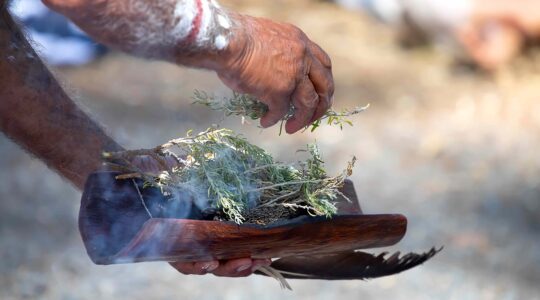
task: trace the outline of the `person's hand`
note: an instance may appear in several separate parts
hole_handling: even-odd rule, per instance
[[[238,92],[250,94],[256,97],[269,106],[269,110],[266,115],[261,118],[261,126],[266,127],[272,126],[282,119],[289,111],[291,105],[295,107],[294,115],[286,123],[286,132],[290,134],[299,130],[320,118],[332,105],[334,90],[331,62],[330,58],[318,45],[313,42],[299,29],[293,25],[274,22],[270,20],[240,15],[233,15],[236,24],[228,47],[217,71],[220,78],[226,85]]]
[[[217,276],[232,277],[243,277],[251,275],[256,269],[262,266],[268,266],[271,264],[271,260],[267,259],[257,259],[246,258],[242,259],[237,259],[225,261],[218,261],[216,260],[212,261],[189,263],[171,263],[169,264],[180,272],[187,275],[202,275],[211,273]]]
[[[234,277],[243,277],[251,275],[256,269],[262,266],[268,266],[272,263],[270,259],[262,259],[240,258],[242,259],[237,259],[222,261],[215,260],[211,261],[192,262],[186,263],[173,262],[169,264],[180,272],[186,275],[202,275],[210,273],[217,276]],[[165,168],[149,155],[139,155],[131,159],[132,163],[143,171],[157,174]],[[176,165],[176,161],[171,157],[166,157],[162,162],[167,168],[171,168]]]
[[[148,1],[143,5],[129,5],[121,1],[43,0],[46,5],[67,16],[95,39],[109,46],[131,53],[150,58],[167,60],[181,65],[214,70],[225,84],[237,92],[253,95],[269,106],[269,111],[261,119],[261,126],[266,127],[274,125],[280,120],[294,107],[294,114],[286,123],[286,132],[293,133],[322,117],[332,104],[334,89],[330,58],[318,45],[314,43],[298,28],[292,25],[238,14],[233,12],[227,13],[232,25],[222,16],[230,29],[225,36],[219,35],[224,46],[218,50],[217,45],[207,41],[215,38],[208,32],[201,34],[198,30],[203,27],[192,28],[187,32],[188,36],[195,35],[199,40],[195,43],[185,37],[179,38],[178,30],[184,27],[178,20],[177,12],[170,14],[169,8],[170,1]],[[206,23],[205,31],[213,31]],[[176,5],[180,9],[189,5]]]

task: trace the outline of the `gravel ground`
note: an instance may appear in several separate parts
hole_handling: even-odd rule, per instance
[[[245,12],[293,22],[301,27],[327,50],[333,58],[337,87],[336,108],[371,103],[371,108],[355,119],[355,126],[341,131],[320,127],[319,133],[277,137],[277,129],[262,131],[254,126],[241,126],[238,120],[222,120],[222,116],[189,105],[189,97],[195,88],[222,94],[228,92],[211,73],[177,68],[163,63],[143,61],[114,53],[85,68],[56,70],[72,95],[126,147],[149,147],[181,134],[190,128],[201,130],[215,122],[241,131],[252,141],[267,149],[281,160],[296,160],[296,154],[292,151],[316,139],[321,147],[329,169],[336,173],[353,154],[359,158],[353,179],[364,210],[369,213],[404,213],[410,220],[405,239],[392,249],[423,251],[434,245],[445,245],[444,251],[423,266],[395,276],[364,282],[291,281],[294,292],[282,291],[274,280],[258,277],[232,279],[180,275],[164,263],[148,263],[105,267],[93,265],[87,257],[76,227],[76,220],[80,193],[4,137],[0,137],[0,274],[0,299],[254,299],[330,299],[387,298],[398,299],[540,299],[540,220],[540,110],[540,55],[532,53],[491,77],[456,69],[447,57],[425,49],[403,52],[395,46],[390,32],[355,13],[343,11],[329,4],[300,1],[226,1]]]

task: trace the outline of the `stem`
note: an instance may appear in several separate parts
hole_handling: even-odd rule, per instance
[[[275,203],[279,201],[280,200],[285,199],[289,197],[291,197],[301,192],[299,191],[301,190],[297,190],[287,194],[280,196],[262,204],[261,203],[261,207],[270,206]]]
[[[302,184],[309,183],[317,183],[326,181],[329,179],[321,179],[319,180],[309,180],[293,181],[285,182],[259,188],[246,191],[247,193],[261,191],[265,190],[272,189],[283,186],[292,185]]]

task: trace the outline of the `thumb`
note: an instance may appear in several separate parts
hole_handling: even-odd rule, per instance
[[[269,111],[261,118],[260,123],[262,127],[266,128],[274,125],[285,117],[289,110],[290,104],[290,98],[283,102],[283,99],[272,99],[270,102],[264,101],[263,102],[268,104]]]

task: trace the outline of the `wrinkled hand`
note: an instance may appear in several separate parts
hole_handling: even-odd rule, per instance
[[[142,1],[146,4],[137,6],[128,1],[42,0],[50,7],[67,16],[97,40],[127,52],[147,57],[167,60],[183,65],[214,70],[226,85],[238,92],[253,95],[269,106],[269,111],[261,120],[261,126],[266,127],[274,125],[286,115],[293,105],[295,109],[294,115],[286,123],[286,132],[293,133],[319,119],[331,107],[334,87],[330,58],[318,45],[314,43],[299,29],[293,25],[275,22],[265,19],[251,17],[230,12],[229,16],[233,22],[226,49],[218,51],[213,47],[187,45],[183,39],[179,41],[178,48],[171,51],[171,43],[176,37],[176,28],[162,28],[161,24],[175,23],[177,16],[169,16],[163,11],[170,6],[155,4],[162,1]],[[138,38],[146,30],[172,30],[172,36],[157,31],[147,38]],[[116,19],[120,20],[121,30],[114,26],[108,26],[103,24],[116,24]],[[148,12],[141,8],[149,8]]]
[[[237,259],[225,261],[213,261],[189,263],[171,263],[171,265],[180,272],[187,275],[205,275],[203,274],[211,273],[217,276],[230,277],[243,277],[251,275],[258,267],[265,266],[269,266],[272,262],[268,259],[256,259],[247,258],[243,259]]]
[[[243,277],[251,275],[258,267],[264,266],[268,266],[271,264],[271,260],[267,259],[259,259],[244,258],[240,259],[237,259],[225,261],[217,261],[219,260],[209,261],[184,263],[174,262],[170,263],[173,268],[186,275],[203,275],[209,273],[211,273],[217,276],[234,277]],[[131,162],[143,171],[158,174],[163,168],[152,157],[145,155],[141,155],[133,158]],[[165,162],[169,168],[173,167],[176,163],[172,157],[168,157],[171,159],[166,159]]]
[[[330,58],[318,45],[314,43],[299,29],[293,25],[274,22],[270,20],[240,15],[232,15],[236,22],[236,27],[220,67],[217,71],[220,78],[224,83],[235,91],[253,95],[269,106],[269,110],[266,115],[261,118],[261,126],[266,127],[274,125],[288,113],[292,104],[295,109],[294,115],[286,123],[286,132],[290,134],[295,132],[310,124],[321,117],[332,106],[334,87]]]

